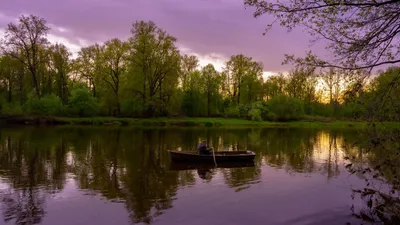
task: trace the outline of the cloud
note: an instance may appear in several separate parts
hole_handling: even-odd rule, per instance
[[[199,57],[202,64],[213,62],[220,69],[222,62],[234,54],[244,54],[258,61],[262,61],[266,71],[279,72],[288,70],[288,65],[282,66],[284,53],[291,53],[302,56],[308,48],[309,36],[300,30],[294,30],[289,34],[282,28],[275,28],[265,36],[262,35],[269,18],[265,17],[256,19],[252,16],[253,11],[244,9],[243,0],[109,0],[71,0],[65,1],[43,0],[28,1],[24,0],[13,0],[6,3],[0,3],[0,27],[4,27],[12,18],[16,18],[22,14],[33,14],[45,18],[53,28],[51,33],[75,48],[86,43],[101,42],[114,37],[118,37],[124,39],[129,37],[132,23],[137,20],[152,20],[160,27],[169,33],[178,38],[179,46],[184,46]],[[318,46],[315,50],[323,53],[324,49]]]

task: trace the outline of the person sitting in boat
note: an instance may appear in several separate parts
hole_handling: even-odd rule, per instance
[[[212,154],[211,153],[211,151],[212,149],[207,147],[207,143],[204,139],[198,146],[198,148],[199,154],[208,155]]]

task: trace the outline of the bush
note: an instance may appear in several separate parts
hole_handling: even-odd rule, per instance
[[[249,118],[250,116],[251,120],[256,121],[262,121],[263,119],[261,115],[261,110],[257,108],[252,108],[249,112]]]
[[[278,118],[276,114],[272,112],[270,112],[266,115],[266,119],[264,120],[274,121],[278,120]]]
[[[184,92],[182,102],[181,108],[183,113],[188,116],[192,117],[201,116],[206,116],[207,106],[204,99],[199,91],[195,90],[196,91],[188,91]]]
[[[92,96],[90,91],[86,88],[78,88],[73,90],[72,89],[71,96],[69,106],[70,113],[74,115],[83,116],[92,116],[96,114],[98,109],[97,104],[95,100]]]
[[[261,119],[262,120],[269,120],[268,115],[270,112],[269,108],[267,103],[263,101],[259,101],[252,104],[252,108],[251,110],[258,112],[259,112]],[[251,119],[253,115],[254,117],[254,113],[255,112],[249,114],[250,117]],[[252,115],[251,117],[250,114]]]
[[[249,118],[248,114],[249,116],[249,112],[251,108],[250,108],[246,105],[240,105],[237,107],[238,111],[238,115],[241,119],[242,118],[248,119]]]
[[[367,111],[365,107],[363,105],[351,102],[341,106],[340,111],[340,116],[348,118],[361,118],[366,115],[367,115]]]
[[[35,115],[55,116],[62,115],[64,112],[64,107],[60,98],[54,94],[46,95],[39,99],[34,93],[30,93],[28,97],[27,101],[24,106],[25,110],[29,113]]]
[[[299,120],[300,119],[304,116],[304,107],[303,102],[299,100],[288,96],[277,96],[268,101],[268,107],[270,111],[276,115],[276,120],[283,121]],[[267,115],[271,116],[274,114],[269,114]]]
[[[0,108],[0,112],[5,115],[23,115],[23,111],[21,105],[18,103],[3,103]]]
[[[231,118],[237,118],[239,114],[238,109],[237,107],[232,106],[225,109],[225,116]]]

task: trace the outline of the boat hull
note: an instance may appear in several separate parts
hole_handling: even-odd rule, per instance
[[[248,161],[249,162],[254,161],[255,155],[255,153],[250,151],[222,151],[218,152],[215,152],[215,160],[217,163],[220,162],[244,162]],[[172,161],[177,162],[193,162],[212,163],[214,162],[214,158],[213,154],[207,155],[201,155],[197,153],[191,152],[169,151],[170,155]]]
[[[255,167],[254,161],[245,161],[241,162],[218,162],[216,166],[214,162],[205,162],[207,163],[201,162],[172,162],[169,169],[172,170],[178,171],[187,170],[202,170],[209,169],[222,168],[226,169],[237,168],[248,168]]]

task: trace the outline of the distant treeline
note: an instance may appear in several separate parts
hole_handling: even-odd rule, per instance
[[[279,74],[263,78],[263,64],[242,54],[234,55],[227,61],[222,72],[218,72],[211,63],[199,69],[199,60],[196,56],[182,55],[176,45],[178,40],[152,22],[137,21],[132,25],[130,38],[125,41],[115,38],[100,44],[95,44],[81,49],[77,58],[72,59],[70,51],[62,44],[50,44],[47,38],[50,29],[44,19],[32,15],[20,17],[18,24],[10,23],[1,42],[0,69],[0,112],[4,115],[93,116],[150,117],[166,116],[217,117],[237,117],[255,120],[278,120],[282,121],[299,119],[306,115],[364,119],[371,116],[384,120],[391,120],[399,116],[399,96],[400,90],[397,86],[400,68],[390,68],[373,79],[366,79],[365,73],[359,71],[351,73],[333,69],[322,71],[309,67],[296,67],[285,75]],[[384,109],[375,110],[376,101],[391,101]]]

